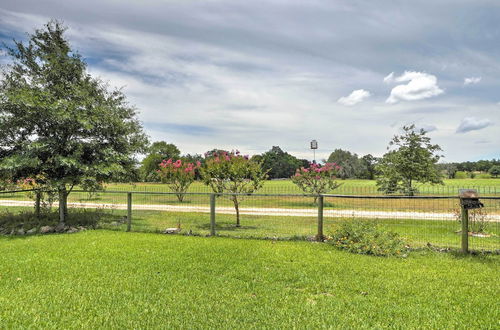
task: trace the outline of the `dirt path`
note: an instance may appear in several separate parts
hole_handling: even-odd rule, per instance
[[[443,220],[454,221],[456,218],[453,213],[446,213],[399,211],[385,211],[353,210],[335,210],[324,208],[324,217],[346,217],[365,218],[398,219],[437,220]],[[240,208],[240,214],[249,215],[274,216],[317,217],[317,209],[301,209],[279,208]],[[133,204],[133,210],[146,210],[163,211],[180,212],[209,213],[211,208],[204,206],[172,205],[137,204]],[[102,208],[123,210],[128,208],[126,204],[90,203],[82,203],[72,202],[67,205],[73,208]],[[28,201],[0,200],[0,206],[33,206],[33,202]],[[231,207],[216,207],[216,212],[222,214],[234,214],[235,210]],[[500,215],[487,215],[488,220],[494,222],[500,222]]]

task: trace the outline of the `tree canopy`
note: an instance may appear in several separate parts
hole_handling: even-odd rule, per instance
[[[273,146],[270,150],[262,154],[261,158],[254,158],[257,160],[262,161],[262,166],[265,171],[268,171],[269,178],[290,178],[294,174],[296,170],[303,165],[303,161],[284,151],[278,146]]]
[[[338,177],[342,179],[354,178],[363,179],[375,179],[375,166],[378,160],[378,159],[370,154],[368,154],[360,158],[358,156],[356,153],[352,153],[349,151],[341,149],[335,149],[328,158],[327,162],[332,163],[336,163],[341,167],[338,173]]]
[[[426,135],[426,131],[422,129],[416,130],[415,125],[403,126],[403,134],[394,136],[390,142],[388,148],[389,151],[384,155],[377,166],[380,176],[377,180],[377,185],[380,190],[386,193],[394,193],[398,192],[409,195],[414,195],[417,191],[415,183],[425,183],[442,184],[443,182],[439,171],[436,165],[442,155],[436,153],[442,150],[438,144],[431,144],[430,138]]]
[[[488,171],[489,174],[496,178],[496,177],[500,176],[500,167],[499,165],[495,165],[491,167]]]
[[[174,144],[168,143],[164,141],[158,141],[151,144],[148,149],[148,153],[146,157],[142,160],[141,164],[140,173],[142,180],[148,182],[159,182],[160,178],[157,172],[159,168],[159,164],[164,160],[172,159],[175,160],[179,159],[180,155],[180,150]]]
[[[65,213],[65,200],[72,187],[83,182],[97,182],[117,179],[130,173],[136,162],[134,155],[144,150],[147,140],[137,116],[136,109],[128,103],[122,91],[117,89],[110,89],[107,84],[87,73],[85,60],[73,49],[64,35],[66,28],[57,21],[51,21],[30,35],[27,43],[14,40],[13,47],[3,45],[13,62],[3,68],[0,84],[0,171],[15,180],[30,177],[41,176],[60,191],[60,207]]]

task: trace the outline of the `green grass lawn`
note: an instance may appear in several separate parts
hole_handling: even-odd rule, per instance
[[[236,238],[287,239],[301,240],[310,239],[317,234],[317,216],[308,217],[296,216],[241,215],[241,227],[235,227],[235,214],[228,214],[216,213],[216,235]],[[400,234],[412,249],[426,247],[429,243],[436,247],[457,249],[461,247],[460,225],[457,221],[441,220],[403,219],[371,219],[385,229]],[[191,233],[204,236],[210,234],[210,213],[182,212],[143,210],[133,210],[131,231],[142,232],[160,232],[168,228],[174,228],[180,223],[183,234]],[[490,237],[469,237],[469,245],[471,250],[500,251],[500,222],[491,222],[486,229]],[[127,214],[127,210],[107,209],[102,209],[102,226],[108,229],[120,231],[125,231],[127,226],[123,220]],[[343,218],[324,216],[324,233],[329,236],[341,221],[351,221],[355,219],[347,213]],[[0,211],[4,212],[17,213],[21,211],[32,212],[33,208],[25,207],[0,207]],[[29,230],[33,226],[27,226],[24,230]],[[54,217],[57,221],[57,213]]]
[[[472,256],[464,257],[443,253],[412,253],[407,259],[374,257],[351,254],[324,244],[304,242],[284,242],[175,236],[140,233],[126,233],[100,230],[71,234],[12,238],[0,237],[0,317],[2,328],[181,328],[433,328],[499,328],[500,256]]]
[[[216,214],[216,235],[243,238],[307,239],[317,234],[317,217],[266,216],[244,215],[241,220],[241,227],[235,227],[235,216],[230,214]],[[425,247],[429,243],[434,246],[458,249],[461,245],[461,237],[458,232],[460,228],[460,223],[453,221],[396,219],[372,219],[384,229],[398,233],[404,238],[410,247],[415,248]],[[136,211],[133,216],[132,230],[149,232],[162,231],[166,228],[173,228],[180,222],[183,233],[193,232],[193,234],[206,235],[210,234],[209,214],[176,212],[146,211]],[[469,242],[471,250],[479,250],[500,251],[500,225],[496,223],[491,223],[487,230],[491,237],[470,237]],[[340,221],[350,221],[354,219],[347,217],[345,218],[324,218],[324,233],[327,235],[333,232]],[[125,215],[125,211],[115,211],[114,215],[118,218]],[[125,230],[126,224],[114,227],[114,229]]]

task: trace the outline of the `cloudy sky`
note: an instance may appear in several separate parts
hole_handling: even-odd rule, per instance
[[[434,141],[444,148],[445,161],[455,161],[500,158],[500,0],[426,0],[416,1],[242,0],[100,1],[2,0],[0,7],[0,39],[8,43],[12,38],[21,39],[51,18],[61,19],[69,26],[68,39],[87,61],[90,72],[123,89],[129,99],[140,111],[140,118],[152,140],[165,140],[176,144],[185,153],[202,153],[213,148],[237,149],[250,154],[263,152],[277,145],[299,157],[313,158],[308,146],[311,138],[319,141],[318,158],[324,158],[335,148],[347,149],[360,154],[382,155],[391,137],[399,132],[402,125],[413,123],[427,130]],[[8,59],[2,56],[0,62],[5,63]]]

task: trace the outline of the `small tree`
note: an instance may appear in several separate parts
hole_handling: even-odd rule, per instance
[[[327,163],[323,166],[316,163],[311,163],[309,168],[302,167],[296,170],[295,175],[291,177],[292,182],[297,185],[300,189],[306,193],[315,195],[314,200],[315,204],[317,201],[317,196],[328,192],[337,188],[341,185],[336,182],[336,176],[341,167],[334,163]]]
[[[167,160],[163,160],[159,165],[158,173],[163,183],[168,184],[171,190],[176,193],[177,198],[181,203],[184,199],[184,194],[195,179],[195,175],[196,169],[200,167],[202,163],[198,162],[195,166],[193,163],[183,162],[180,160],[173,162],[171,158]]]
[[[242,156],[238,151],[234,152],[228,152],[222,151],[206,155],[205,165],[201,169],[201,175],[203,182],[207,185],[216,193],[243,194],[250,194],[261,188],[267,178],[267,172],[262,169],[261,163],[250,160],[248,156]],[[239,205],[243,198],[241,195],[230,195],[229,198],[233,203],[236,211],[236,226],[240,227],[240,222]]]
[[[500,175],[500,167],[499,165],[495,165],[491,167],[488,171],[488,173],[492,176],[496,178]]]
[[[442,150],[438,144],[431,144],[430,138],[426,136],[426,131],[422,129],[417,131],[413,125],[403,127],[404,133],[399,136],[395,135],[390,142],[388,148],[389,151],[384,155],[377,166],[380,176],[377,180],[377,185],[379,190],[385,193],[394,193],[398,192],[412,196],[418,191],[414,186],[416,182],[422,183],[443,184],[441,175],[436,165],[442,156],[435,153]],[[392,146],[396,149],[390,150]]]

